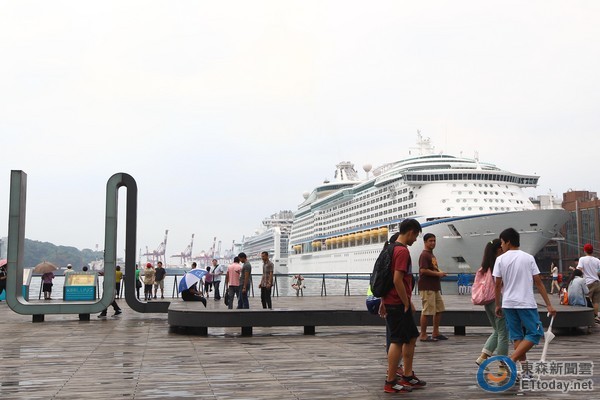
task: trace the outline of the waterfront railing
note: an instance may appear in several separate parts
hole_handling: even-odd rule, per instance
[[[337,296],[366,295],[369,283],[370,274],[360,273],[311,273],[309,274],[301,274],[303,278],[302,286],[298,291],[291,286],[296,282],[295,276],[300,274],[274,274],[272,297],[301,296],[323,296],[333,295]],[[470,294],[470,287],[473,281],[474,274],[463,273],[465,274],[449,274],[442,282],[442,294]],[[170,274],[165,277],[164,292],[166,298],[180,298],[177,288],[183,274],[180,274]],[[38,300],[42,298],[41,276],[33,275],[29,291],[30,295],[37,292]],[[62,299],[64,280],[63,276],[57,276],[54,280],[53,299]],[[261,274],[252,274],[249,297],[260,296],[258,285],[261,279]],[[101,298],[104,277],[100,276],[98,280],[96,290],[97,297]],[[117,297],[124,298],[124,281],[122,281]],[[224,277],[220,284],[221,298],[224,293]],[[413,294],[419,294],[415,283]],[[418,274],[413,274],[415,282],[418,282]],[[206,293],[212,298],[215,290]],[[143,287],[139,291],[143,297]],[[202,286],[200,290],[205,291]]]

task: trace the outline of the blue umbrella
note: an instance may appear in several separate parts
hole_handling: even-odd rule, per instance
[[[197,269],[193,269],[186,273],[181,279],[178,286],[178,291],[181,292],[188,289],[195,284],[201,280],[203,276],[207,274],[207,270]]]

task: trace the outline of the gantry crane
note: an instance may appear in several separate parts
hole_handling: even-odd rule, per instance
[[[192,253],[194,238],[195,234],[192,234],[191,241],[184,251],[179,254],[173,255],[170,257],[179,257],[180,259],[180,264],[185,266],[187,262],[192,260]]]
[[[153,261],[147,261],[154,264],[160,261],[164,264],[165,268],[167,266],[166,255],[165,257],[168,234],[168,228],[165,232],[165,236],[163,242],[161,242],[157,249],[151,252],[148,252],[148,247],[146,254],[143,254],[149,259]]]

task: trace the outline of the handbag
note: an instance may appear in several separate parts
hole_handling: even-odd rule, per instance
[[[224,303],[227,307],[229,304],[229,298],[228,293],[227,291],[223,297],[224,299]]]
[[[472,286],[472,301],[474,305],[487,305],[495,300],[495,287],[494,280],[490,269],[484,274],[481,267],[477,272]]]

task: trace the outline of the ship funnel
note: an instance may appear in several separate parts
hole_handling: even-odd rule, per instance
[[[359,179],[357,172],[354,168],[354,164],[350,162],[341,162],[336,165],[335,180],[339,182],[350,181],[358,181]]]

